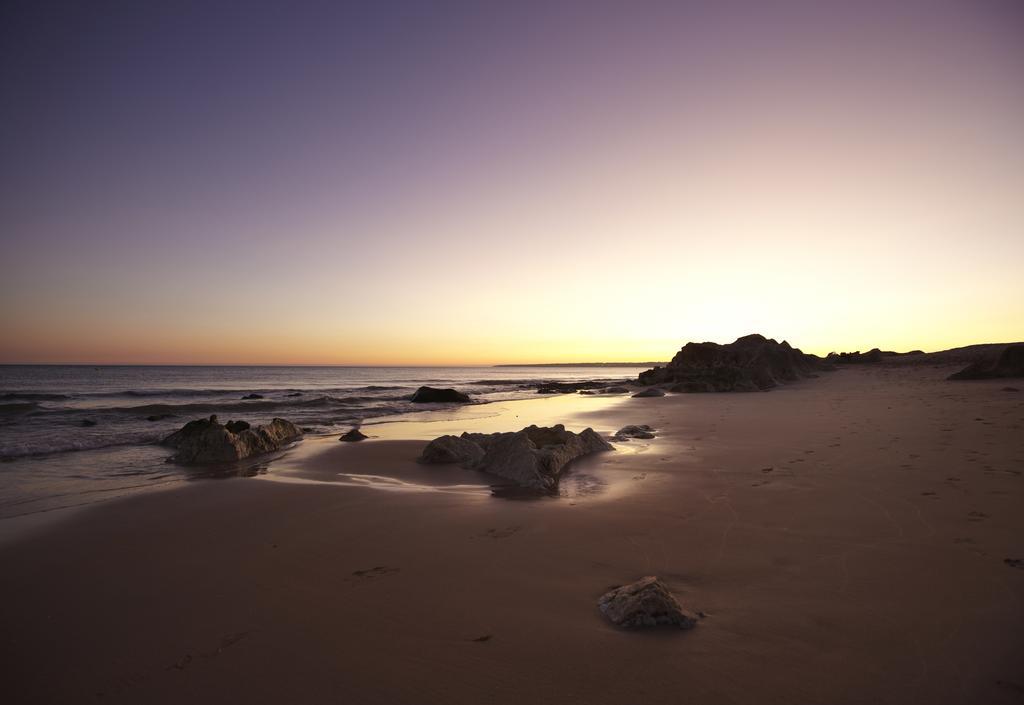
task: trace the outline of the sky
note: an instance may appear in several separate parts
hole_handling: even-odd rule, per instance
[[[857,349],[936,350],[976,343],[1024,340],[1024,10],[1015,0],[844,2],[244,2],[11,2],[0,11],[0,363],[470,364],[669,359],[687,340],[727,341],[755,331],[816,353]]]

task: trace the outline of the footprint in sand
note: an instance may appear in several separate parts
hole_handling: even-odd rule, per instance
[[[489,529],[482,534],[482,536],[494,539],[502,539],[510,537],[519,531],[523,527],[517,526],[510,526],[512,527],[499,528],[493,528]]]
[[[983,520],[991,516],[986,513],[978,511],[972,511],[968,513],[968,521],[978,522]]]
[[[476,643],[481,643],[489,641],[493,638],[493,634],[486,634],[469,640]]]
[[[371,579],[399,571],[400,569],[386,566],[376,566],[372,568],[353,571],[351,575],[350,581],[362,581]]]
[[[1008,567],[1020,569],[1024,569],[1024,559],[1017,559],[1005,558],[1004,562]]]
[[[215,649],[209,651],[199,652],[199,656],[205,658],[211,658],[220,655],[229,648],[248,636],[249,632],[241,632],[224,635],[219,644]],[[170,670],[184,670],[193,662],[194,658],[191,653],[187,653],[167,668]]]

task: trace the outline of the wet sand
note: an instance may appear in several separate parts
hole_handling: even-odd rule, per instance
[[[92,507],[1,547],[0,656],[10,702],[501,703],[546,702],[624,703],[1018,703],[1024,698],[1024,570],[1004,560],[1024,559],[1024,392],[1002,392],[1005,382],[944,382],[948,369],[847,369],[763,394],[692,395],[594,401],[577,397],[509,403],[504,418],[481,406],[439,422],[421,419],[366,428],[376,438],[358,445],[305,442],[260,477],[196,482],[184,488]],[[606,432],[636,422],[658,427],[655,441],[637,441],[574,469],[566,496],[526,502],[496,498],[479,472],[420,467],[412,461],[424,438],[455,430],[509,429],[557,420]],[[666,579],[686,607],[707,615],[693,631],[623,632],[602,621],[594,602],[607,588],[651,573]]]

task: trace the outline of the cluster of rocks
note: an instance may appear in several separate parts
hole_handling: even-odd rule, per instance
[[[163,439],[160,444],[174,448],[177,452],[169,460],[185,464],[195,464],[231,462],[277,450],[302,436],[302,431],[289,421],[277,417],[268,424],[253,427],[246,421],[230,421],[225,424],[218,423],[217,415],[188,422],[184,427]]]
[[[1007,345],[998,356],[991,357],[972,363],[962,370],[949,376],[949,380],[967,380],[1024,377],[1024,344]]]
[[[818,371],[834,368],[816,356],[804,353],[785,342],[781,343],[758,334],[740,337],[731,344],[701,343],[687,343],[666,366],[653,368],[640,374],[639,383],[643,385],[671,385],[669,392],[720,392],[761,391],[771,389],[779,384],[815,376]]]
[[[573,460],[592,453],[614,449],[611,445],[589,427],[578,434],[566,430],[562,424],[551,427],[540,427],[533,425],[516,432],[486,434],[480,433],[464,433],[460,436],[446,435],[435,439],[426,445],[418,461],[425,464],[457,463],[464,467],[485,472],[513,481],[522,487],[543,492],[551,492],[557,489],[559,477]]]
[[[614,588],[603,595],[598,602],[598,608],[605,617],[614,624],[621,627],[631,629],[652,627],[666,625],[688,630],[697,624],[698,616],[684,609],[665,584],[655,576],[647,576],[633,583]]]

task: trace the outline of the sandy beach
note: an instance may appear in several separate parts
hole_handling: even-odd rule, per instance
[[[3,570],[0,631],[8,703],[120,702],[597,703],[1016,703],[1024,699],[1024,570],[1011,561],[1024,558],[1024,393],[1003,391],[1005,381],[947,382],[944,367],[853,367],[762,393],[595,399],[572,395],[474,407],[442,416],[367,427],[372,439],[353,445],[306,440],[259,477],[196,481],[178,489],[111,502],[54,519],[0,545]],[[455,430],[510,430],[555,420],[607,434],[626,424],[647,423],[657,428],[657,439],[633,442],[575,465],[562,496],[517,501],[492,496],[483,473],[414,463],[426,439]],[[669,584],[686,608],[704,615],[694,630],[623,631],[605,622],[595,604],[607,588],[654,574]]]

